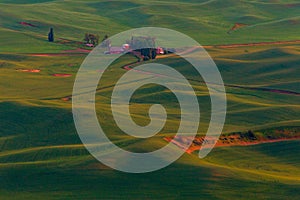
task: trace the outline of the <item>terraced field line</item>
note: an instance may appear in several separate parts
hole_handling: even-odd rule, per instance
[[[222,48],[231,48],[240,47],[255,46],[259,46],[274,45],[291,44],[300,44],[300,40],[292,40],[288,41],[283,41],[267,42],[262,42],[252,43],[236,44],[217,45],[203,46],[205,48],[213,48],[217,47]]]
[[[8,151],[4,151],[0,153],[0,157],[8,156],[10,155],[26,153],[31,152],[42,150],[51,149],[60,149],[65,148],[63,149],[72,148],[84,148],[84,145],[82,144],[76,144],[72,145],[64,145],[52,146],[48,146],[36,147],[23,149],[17,150]]]
[[[218,45],[202,46],[205,48],[230,48],[248,46],[261,46],[279,44],[300,44],[300,40],[290,40],[292,41],[288,41],[266,42],[250,43],[240,44],[234,44]],[[300,96],[300,92],[278,89],[271,88],[257,87],[251,87],[238,85],[228,84],[223,84],[227,87],[232,88],[236,88],[250,90],[261,91],[280,94],[287,95],[289,95]],[[66,51],[69,53],[55,53],[33,54],[28,54],[26,55],[39,56],[65,56],[72,55],[70,56],[79,55],[86,55],[87,53],[80,52],[80,53],[70,51],[70,52]],[[140,62],[137,59],[137,61],[127,64],[121,67],[123,69],[128,71],[129,70],[133,69],[131,66],[136,64]],[[98,91],[109,88],[114,87],[114,85],[111,85],[96,89]],[[64,99],[68,98],[68,99],[72,97],[72,95],[56,98],[53,99]],[[189,81],[193,81],[203,83],[205,82],[193,79],[188,79]],[[183,53],[188,53],[194,50],[197,47],[193,47],[195,48],[190,49]],[[152,75],[163,76],[162,74],[157,74],[151,73],[154,74]],[[140,73],[150,73],[145,71],[144,71],[140,71]],[[215,83],[211,83],[209,84],[213,84]],[[162,57],[165,58],[166,56]]]
[[[250,87],[238,85],[228,84],[223,84],[227,87],[232,88],[236,88],[249,90],[262,91],[267,92],[280,94],[285,95],[289,95],[300,96],[300,93],[298,92],[286,90],[270,88],[258,87]],[[121,67],[123,69],[128,71],[134,69],[132,66],[133,65],[140,63],[138,60],[134,62],[132,62]],[[166,75],[154,73],[146,71],[136,70],[134,71],[144,74],[146,73],[151,74],[155,76],[159,76],[162,77]],[[97,91],[100,91],[106,89],[114,87],[114,83],[113,85],[109,85],[104,87],[97,88],[96,92]],[[67,96],[56,98],[51,99],[68,99],[72,98],[72,94]],[[204,84],[207,84],[203,81],[200,81],[195,79],[191,79],[187,78],[187,80],[197,82]],[[214,83],[209,83],[212,84],[216,84]]]
[[[286,90],[270,88],[258,87],[251,87],[238,85],[230,84],[223,84],[227,87],[232,88],[236,88],[249,90],[262,91],[267,92],[280,94],[291,95],[300,96],[300,93],[298,92]],[[133,63],[126,65],[122,67],[123,69],[128,71],[133,69],[135,69],[130,66],[136,64],[139,62],[134,62],[136,63]],[[136,70],[134,71],[145,74],[146,73],[150,73],[154,75],[155,76],[164,76],[166,75],[154,73],[146,71]],[[204,84],[206,84],[206,82],[197,80],[196,79],[192,79],[186,78],[190,81],[197,82]],[[216,84],[214,83],[208,83],[211,84]],[[172,78],[171,76],[170,78]]]
[[[294,176],[293,175],[287,176],[270,173],[267,171],[262,171],[264,170],[259,171],[255,171],[250,169],[241,168],[237,167],[233,167],[210,162],[208,161],[203,161],[203,164],[205,164],[209,166],[217,167],[226,169],[231,170],[247,173],[248,173],[265,177],[276,178],[288,181],[296,181],[300,183],[300,177]]]

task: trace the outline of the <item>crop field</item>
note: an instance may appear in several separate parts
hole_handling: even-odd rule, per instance
[[[0,200],[47,199],[51,200],[66,199],[244,199],[300,199],[300,142],[299,138],[300,118],[300,36],[300,2],[290,0],[265,1],[203,0],[199,1],[193,0],[154,1],[138,0],[119,1],[73,0],[0,0],[0,181]],[[168,167],[154,172],[142,174],[130,174],[117,171],[106,166],[95,159],[85,148],[77,133],[72,114],[72,91],[77,72],[92,48],[84,45],[83,41],[85,33],[99,34],[101,40],[106,33],[110,36],[125,30],[145,26],[153,26],[169,28],[185,33],[199,42],[214,60],[222,76],[225,86],[227,98],[227,116],[222,135],[223,139],[236,134],[242,135],[248,131],[255,135],[255,145],[219,145],[205,159],[199,159],[197,151],[184,153],[182,157]],[[167,88],[153,84],[145,85],[135,92],[131,99],[130,108],[131,116],[138,125],[145,126],[151,121],[148,114],[150,106],[157,103],[164,106],[168,114],[167,122],[160,133],[148,139],[135,138],[124,133],[117,125],[112,115],[110,98],[117,80],[130,69],[138,66],[142,63],[158,63],[170,66],[185,76],[195,91],[200,105],[201,117],[197,137],[205,136],[210,119],[210,96],[203,80],[186,61],[174,54],[160,55],[154,60],[138,62],[136,57],[130,54],[125,54],[115,61],[103,75],[96,92],[96,105],[97,117],[108,137],[118,146],[131,152],[150,152],[163,147],[169,143],[164,138],[173,137],[176,133],[180,123],[180,107],[175,95]],[[54,28],[55,42],[47,42],[47,36],[50,27]],[[281,139],[275,142],[265,142],[270,139]]]

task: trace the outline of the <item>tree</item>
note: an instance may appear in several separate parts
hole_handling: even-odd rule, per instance
[[[99,35],[91,34],[89,33],[85,33],[85,35],[84,40],[86,44],[91,44],[95,45],[99,43]]]
[[[53,28],[50,28],[50,32],[48,34],[48,41],[50,42],[54,42],[54,33]]]
[[[256,137],[253,131],[251,130],[250,130],[247,132],[247,136],[251,139],[256,139]]]
[[[108,39],[108,35],[106,34],[103,39],[102,42],[103,42]]]
[[[139,51],[143,57],[145,61],[149,60],[150,59],[155,59],[156,57],[156,51],[155,42],[155,38],[151,37],[143,36],[132,36],[130,43],[131,48],[134,49],[136,50],[134,51]]]
[[[90,34],[86,33],[85,34],[84,40],[87,45],[90,41],[89,36],[89,35]]]
[[[156,59],[157,53],[156,54],[156,49],[152,49],[151,54],[151,59]]]

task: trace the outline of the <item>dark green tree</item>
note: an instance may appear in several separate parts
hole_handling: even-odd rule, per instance
[[[48,34],[48,41],[50,42],[54,42],[54,33],[53,28],[50,28],[50,32]]]
[[[156,54],[156,49],[151,49],[151,59],[156,59],[157,53]]]
[[[92,34],[88,33],[85,33],[85,35],[84,40],[86,44],[90,44],[97,45],[99,42],[99,35]]]
[[[102,42],[103,42],[108,39],[108,35],[106,34],[103,39]]]

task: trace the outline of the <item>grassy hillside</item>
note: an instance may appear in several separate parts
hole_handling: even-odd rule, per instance
[[[146,26],[156,26],[175,29],[189,35],[194,38],[203,45],[214,44],[248,43],[252,42],[269,41],[294,40],[299,39],[299,12],[300,4],[295,1],[234,1],[230,0],[188,1],[176,1],[172,3],[171,1],[137,1],[133,0],[129,1],[81,1],[77,0],[71,1],[14,1],[2,0],[0,3],[0,25],[1,41],[6,43],[1,51],[10,52],[20,52],[37,51],[36,46],[40,46],[38,51],[56,51],[65,48],[59,44],[49,45],[44,41],[50,27],[54,27],[57,38],[65,38],[77,40],[82,40],[85,32],[99,33],[103,37],[105,33],[111,35],[132,28]],[[248,25],[241,28],[227,33],[237,23],[242,23]],[[20,24],[20,22],[26,22],[35,26],[33,27]],[[32,46],[30,49],[26,48],[28,43]]]
[[[276,135],[278,127],[300,127],[300,117],[299,94],[300,52],[299,43],[263,45],[259,46],[225,47],[221,45],[228,44],[279,41],[299,40],[299,19],[300,4],[296,1],[278,1],[188,0],[160,1],[132,0],[128,1],[36,0],[0,0],[0,179],[0,199],[163,199],[300,199],[300,179],[299,140],[250,146],[217,148],[206,158],[200,161],[196,151],[192,154],[185,154],[176,162],[164,169],[149,174],[127,174],[110,169],[94,159],[83,146],[76,132],[71,111],[71,96],[76,73],[88,53],[68,51],[84,47],[81,43],[85,32],[99,34],[101,38],[106,34],[111,35],[130,28],[145,26],[157,26],[171,28],[190,35],[203,45],[212,45],[205,48],[215,61],[223,77],[227,93],[228,107],[226,122],[223,133],[253,130],[260,134]],[[137,60],[132,55],[125,55],[115,62],[104,75],[104,79],[99,84],[96,96],[97,116],[108,136],[116,145],[134,152],[149,152],[164,146],[168,143],[162,139],[166,136],[172,136],[176,133],[180,120],[179,104],[172,92],[162,86],[148,85],[140,88],[131,99],[131,113],[135,122],[141,125],[149,123],[148,108],[155,103],[160,103],[167,107],[168,119],[163,131],[150,139],[136,139],[124,134],[116,125],[112,117],[110,102],[110,98],[115,81],[127,71],[121,67]],[[201,111],[201,122],[198,134],[202,135],[206,131],[210,117],[210,101],[206,86],[199,75],[183,60],[173,55],[159,57],[155,62],[169,65],[186,76],[196,92]],[[47,43],[47,35],[50,27],[54,27],[56,43]],[[235,23],[241,23],[247,25],[228,33]],[[68,77],[57,77],[53,74],[68,74]],[[33,74],[31,70],[40,70]]]
[[[216,149],[204,160],[199,160],[196,153],[190,155],[186,154],[178,161],[165,169],[153,173],[140,175],[124,174],[110,169],[97,162],[83,147],[74,127],[71,110],[71,101],[62,101],[62,98],[71,94],[75,74],[85,55],[76,56],[38,57],[25,54],[3,54],[1,72],[1,98],[0,109],[2,118],[0,126],[1,133],[0,142],[0,175],[2,180],[0,198],[5,199],[84,199],[118,199],[122,198],[133,199],[184,199],[199,199],[199,197],[207,199],[281,199],[287,197],[291,199],[298,199],[300,179],[298,152],[299,141],[268,144],[249,147],[229,147]],[[167,143],[161,137],[173,135],[178,125],[178,108],[169,91],[156,86],[143,87],[134,95],[132,100],[136,104],[131,108],[137,123],[144,124],[148,122],[147,109],[150,104],[157,102],[167,105],[171,114],[163,132],[152,139],[140,140],[125,136],[116,126],[111,117],[109,96],[112,90],[113,81],[126,71],[120,67],[127,63],[134,61],[135,57],[125,56],[116,62],[105,76],[96,95],[98,116],[105,130],[109,131],[109,137],[120,147],[137,152],[144,151],[148,152],[161,147]],[[291,125],[299,126],[299,115],[298,96],[238,88],[227,86],[228,98],[228,115],[224,132],[228,132]],[[235,58],[235,62],[239,62],[242,69],[240,74],[261,69],[259,64],[250,65],[248,60],[243,61],[243,49],[211,49],[210,52],[219,63],[226,84],[236,84],[247,85],[247,81],[235,75],[235,70],[227,69],[229,56]],[[179,58],[170,56],[156,61],[172,66],[185,74],[189,78],[197,91],[203,115],[199,134],[204,132],[207,127],[209,115],[205,114],[209,106],[207,92],[204,85],[192,80],[197,79],[187,64],[184,69]],[[252,79],[254,87],[276,87],[288,80],[298,90],[296,77],[290,80],[283,77],[278,81],[272,72],[264,80],[256,81],[255,77],[247,76],[248,81]],[[253,47],[248,49],[248,57],[257,56],[257,52],[274,51],[275,48],[260,50]],[[29,69],[36,68],[41,69],[41,73],[32,73],[17,71],[21,68]],[[71,73],[73,77],[53,77],[52,73]],[[285,61],[286,54],[278,54],[276,58]],[[297,60],[297,54],[289,53],[289,59]],[[268,64],[270,58],[261,58],[262,62]],[[298,47],[277,47],[284,49],[292,49]],[[294,71],[290,71],[289,77],[293,77]],[[234,56],[226,51],[236,52]],[[276,82],[271,85],[269,80]]]

